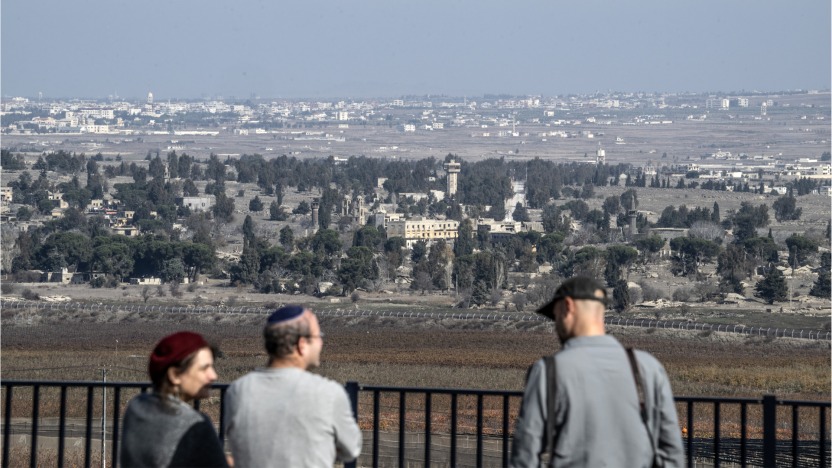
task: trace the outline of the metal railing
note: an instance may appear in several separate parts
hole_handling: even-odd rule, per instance
[[[364,451],[357,464],[363,466],[447,465],[452,466],[508,466],[512,435],[523,392],[461,389],[371,386],[348,381],[346,388],[359,424],[365,435]],[[747,466],[774,466],[827,467],[830,461],[829,418],[830,402],[782,400],[768,394],[760,398],[675,397],[688,467],[701,459],[714,466],[731,463]],[[82,466],[91,467],[95,454],[117,460],[120,439],[121,419],[126,402],[136,394],[148,391],[150,383],[6,380],[0,383],[3,391],[2,466],[47,466],[39,458],[43,439],[57,438],[55,466],[65,466],[68,437],[83,440]],[[228,384],[215,384],[213,396],[195,405],[218,423],[218,435],[224,441],[223,402]],[[93,441],[110,443],[107,451],[93,452]],[[29,437],[25,443],[12,441],[13,434]],[[97,401],[109,403],[97,411]]]

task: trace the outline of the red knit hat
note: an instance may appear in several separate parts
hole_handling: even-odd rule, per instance
[[[210,347],[206,340],[200,335],[193,332],[184,331],[175,333],[164,338],[156,345],[150,356],[148,367],[148,372],[150,377],[154,384],[158,385],[165,377],[168,368],[179,363],[190,355],[203,348]]]

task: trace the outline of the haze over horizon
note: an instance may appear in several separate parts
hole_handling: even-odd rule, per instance
[[[585,94],[597,91],[648,92],[719,92],[829,89],[831,80],[830,1],[812,0],[798,4],[773,0],[724,2],[716,0],[673,2],[650,0],[634,4],[602,1],[528,2],[518,5],[494,1],[354,2],[327,0],[272,2],[264,0],[219,1],[205,0],[122,2],[91,0],[80,3],[55,0],[5,0],[0,7],[0,88],[3,96],[104,98],[113,95],[141,100],[150,90],[157,99],[222,97],[307,98],[342,97],[364,98],[415,95],[480,96],[484,94],[537,95]]]

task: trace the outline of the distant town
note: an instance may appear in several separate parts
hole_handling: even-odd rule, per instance
[[[290,292],[320,295],[349,295],[355,291],[452,291],[463,306],[510,305],[518,310],[544,296],[546,278],[584,273],[605,277],[621,310],[649,299],[705,300],[730,294],[767,296],[756,288],[776,270],[794,276],[801,265],[809,269],[805,288],[828,296],[828,289],[818,289],[828,253],[831,165],[828,90],[790,93],[706,94],[602,93],[586,96],[484,96],[477,98],[421,97],[381,100],[294,101],[282,100],[156,100],[151,92],[144,101],[10,98],[2,100],[2,167],[3,273],[21,283],[39,281],[113,287],[123,283],[177,287],[210,278],[263,293]],[[661,291],[654,280],[666,272],[685,279],[687,286]]]

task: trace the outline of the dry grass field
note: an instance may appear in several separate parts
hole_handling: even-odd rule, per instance
[[[472,388],[509,390],[521,390],[525,370],[535,359],[558,348],[551,326],[540,323],[495,323],[444,319],[356,318],[323,318],[322,326],[327,335],[320,373],[342,382],[353,381],[375,385]],[[223,354],[217,363],[221,381],[228,382],[265,362],[260,336],[262,317],[215,315],[196,317],[150,313],[132,313],[104,320],[96,313],[83,312],[73,318],[66,312],[43,318],[34,326],[15,319],[26,311],[3,311],[2,344],[3,356],[2,377],[8,379],[77,380],[101,380],[101,368],[107,368],[109,381],[145,381],[146,358],[155,341],[171,331],[186,329],[199,331],[218,344]],[[651,352],[665,364],[677,395],[754,396],[771,393],[786,398],[821,400],[829,397],[830,353],[829,342],[741,336],[719,333],[613,327],[609,331],[625,343]]]

